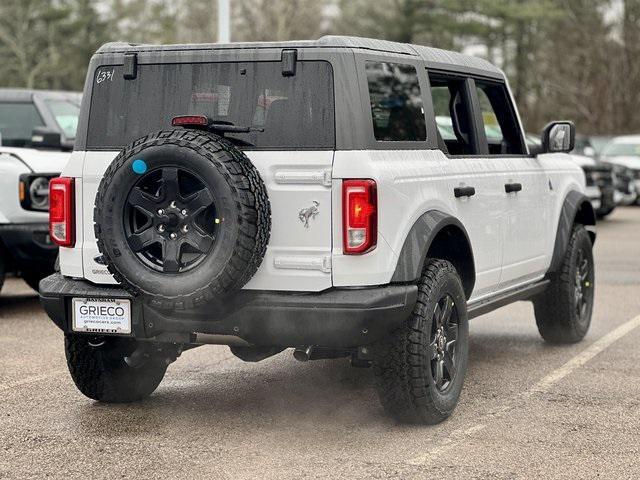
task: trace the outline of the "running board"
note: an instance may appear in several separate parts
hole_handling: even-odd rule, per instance
[[[550,280],[546,279],[538,282],[515,289],[478,302],[468,306],[468,318],[471,319],[485,314],[504,306],[517,301],[529,300],[534,296],[544,291],[550,285]]]

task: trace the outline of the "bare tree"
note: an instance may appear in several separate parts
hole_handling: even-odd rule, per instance
[[[315,39],[323,34],[322,27],[327,1],[321,0],[237,0],[232,3],[232,19],[233,23],[232,36],[232,41],[256,41],[304,39]]]

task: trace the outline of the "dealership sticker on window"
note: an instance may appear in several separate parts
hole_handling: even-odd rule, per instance
[[[73,298],[72,330],[78,332],[104,333],[113,334],[131,334],[131,308],[130,301],[125,299]]]
[[[100,69],[96,77],[96,84],[100,84],[106,81],[113,81],[114,75],[114,69]]]

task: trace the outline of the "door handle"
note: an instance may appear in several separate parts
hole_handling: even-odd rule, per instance
[[[476,194],[475,189],[476,188],[468,186],[470,187],[458,187],[454,188],[454,194],[456,198],[465,197],[470,197]]]
[[[505,192],[507,193],[518,192],[522,190],[522,184],[520,183],[507,183],[509,184],[505,184]]]

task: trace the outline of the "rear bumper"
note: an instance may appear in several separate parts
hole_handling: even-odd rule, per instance
[[[180,311],[159,311],[145,304],[120,287],[98,286],[82,280],[74,280],[55,273],[40,282],[40,298],[43,306],[56,325],[66,332],[71,332],[71,298],[76,297],[105,298],[126,298],[132,301],[132,336],[139,339],[155,339],[159,341],[193,342],[196,333],[227,336],[241,339],[252,345],[296,347],[309,345],[338,348],[348,348],[371,344],[380,339],[400,325],[411,314],[417,298],[417,285],[388,285],[379,287],[350,289],[333,289],[317,293],[268,292],[243,290],[219,304],[210,304],[198,310]]]
[[[0,225],[0,239],[10,254],[18,269],[26,268],[35,268],[40,271],[52,271],[54,262],[58,252],[58,248],[49,238],[48,223],[32,223],[28,224],[6,224]]]

